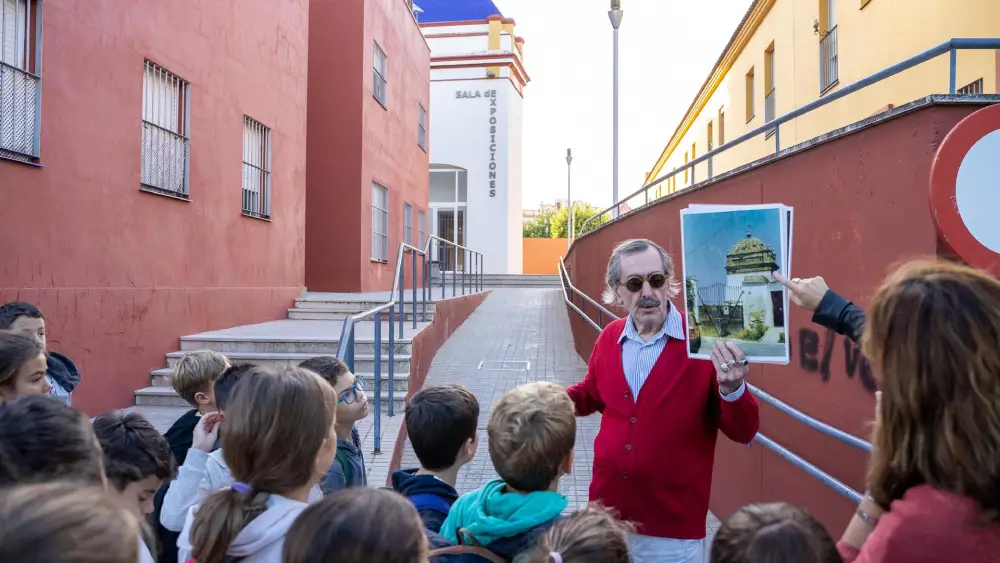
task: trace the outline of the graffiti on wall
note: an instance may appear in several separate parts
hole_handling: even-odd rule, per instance
[[[825,329],[822,340],[822,347],[820,334],[809,328],[803,328],[799,330],[798,346],[800,365],[802,369],[809,373],[819,373],[822,382],[828,382],[831,377],[831,366],[834,354],[840,348],[844,356],[844,374],[849,379],[857,379],[866,391],[874,393],[876,389],[876,382],[870,366],[864,357],[858,345],[848,338],[837,335],[833,330]],[[837,346],[839,340],[841,345]]]

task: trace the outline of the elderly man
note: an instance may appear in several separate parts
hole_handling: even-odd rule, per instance
[[[610,324],[600,333],[591,355],[585,379],[568,389],[579,417],[602,411],[601,428],[594,445],[594,465],[589,497],[617,510],[622,518],[638,525],[630,540],[635,563],[703,563],[704,545],[717,430],[738,443],[749,443],[759,429],[758,405],[743,381],[748,371],[744,353],[732,342],[717,341],[711,354],[712,362],[687,358],[684,316],[669,300],[677,295],[679,286],[672,260],[662,248],[648,240],[630,240],[619,244],[613,251],[607,268],[605,301],[625,308],[629,316]]]

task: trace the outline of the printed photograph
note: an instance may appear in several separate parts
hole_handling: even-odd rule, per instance
[[[785,288],[773,278],[773,271],[787,271],[790,234],[789,209],[781,205],[767,206],[694,207],[681,211],[684,288],[687,313],[689,354],[691,358],[709,359],[712,348],[718,338],[734,341],[755,362],[788,364],[789,358],[787,323],[787,297]]]

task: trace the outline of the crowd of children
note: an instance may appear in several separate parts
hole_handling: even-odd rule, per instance
[[[570,513],[567,499],[558,493],[559,479],[572,470],[577,429],[573,403],[563,387],[543,381],[510,389],[492,409],[487,427],[488,450],[499,478],[461,496],[455,488],[459,470],[473,459],[478,448],[480,405],[470,390],[458,385],[429,386],[409,398],[404,426],[421,466],[392,473],[392,488],[369,488],[357,422],[369,414],[364,382],[334,357],[316,357],[294,367],[274,369],[236,362],[212,351],[187,352],[174,369],[172,386],[192,407],[162,436],[140,413],[110,412],[91,421],[53,393],[45,375],[52,353],[46,350],[44,339],[14,330],[0,330],[0,561],[31,563],[231,563],[300,563],[330,561],[349,563],[457,563],[478,561],[540,563],[628,563],[630,527],[596,504]],[[713,563],[788,561],[824,563],[840,560],[829,536],[810,515],[789,505],[746,506],[721,527],[710,554]],[[35,320],[34,307],[13,307]],[[0,312],[0,320],[9,329],[13,321]]]

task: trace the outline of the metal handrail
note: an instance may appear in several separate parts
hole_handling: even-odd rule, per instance
[[[429,276],[429,248],[432,238],[451,246],[476,255],[476,262],[480,269],[483,262],[483,254],[430,234],[423,250],[404,242],[399,247],[390,298],[386,303],[344,319],[336,356],[354,372],[355,339],[354,330],[356,323],[374,318],[375,341],[373,386],[375,411],[374,420],[374,453],[381,454],[381,420],[382,380],[381,376],[382,360],[382,315],[388,313],[388,416],[394,416],[395,352],[398,307],[398,338],[403,339],[406,302],[403,265],[406,253],[412,254],[412,328],[417,328],[417,289],[421,284],[421,317],[425,322],[427,318],[427,303],[430,299]],[[479,271],[475,286],[477,291],[482,291],[482,272]],[[417,262],[423,263],[423,275],[417,276]],[[465,280],[463,275],[463,296],[465,293]]]
[[[733,147],[774,129],[775,153],[780,152],[780,125],[885,79],[893,76],[946,53],[950,53],[949,94],[956,94],[957,60],[957,50],[970,50],[1000,49],[1000,38],[954,38],[851,84],[825,94],[820,98],[804,105],[742,135],[663,175],[588,219],[581,227],[577,239],[608,223],[618,221],[623,217],[641,209],[650,203],[649,190],[661,183]],[[645,203],[633,207],[625,213],[613,213],[626,202],[645,192]],[[605,223],[604,216],[610,213],[612,217]],[[594,220],[600,221],[597,226],[591,226]]]
[[[764,402],[818,431],[867,452],[871,452],[871,444],[852,435],[807,415],[749,383],[746,383],[748,390]],[[860,502],[862,498],[861,494],[765,435],[758,432],[754,439],[831,488],[855,502]],[[570,290],[593,303],[594,301],[572,285],[562,259],[560,258],[560,278],[565,302],[596,330],[601,331],[602,327],[589,318],[582,310],[575,305],[567,292],[567,285]],[[620,318],[604,309],[605,313],[615,320]]]
[[[429,265],[432,241],[437,241],[439,248],[445,251],[445,259],[441,260],[440,251],[438,257],[439,269],[442,274],[440,278],[441,298],[445,298],[446,279],[444,265],[447,260],[450,248],[454,248],[455,264],[455,269],[452,273],[452,297],[458,296],[458,252],[462,250],[463,254],[461,277],[461,295],[465,295],[467,287],[470,293],[482,291],[484,282],[484,257],[482,253],[432,234],[429,234],[424,247],[424,255],[425,259],[424,270],[426,279],[425,288],[426,292],[425,300],[430,300],[430,291],[431,277]],[[470,259],[473,259],[474,264],[472,273],[467,273]]]

